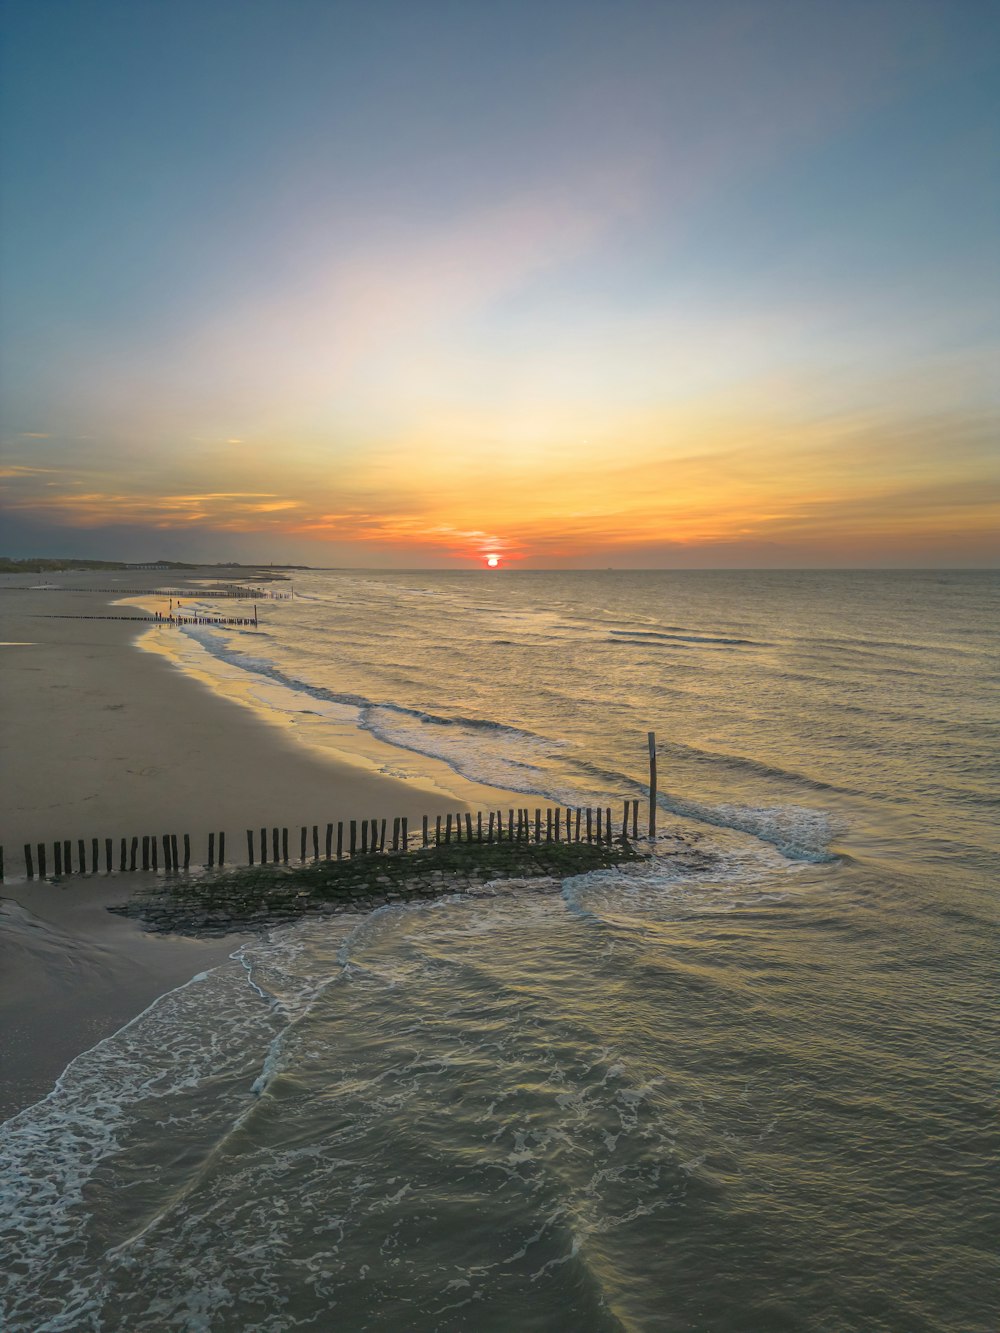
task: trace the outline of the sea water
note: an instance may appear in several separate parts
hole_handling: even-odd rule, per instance
[[[48,1098],[0,1127],[0,1322],[8,1330],[487,1330],[967,1333],[996,1328],[996,972],[998,578],[984,573],[323,573],[295,575],[293,601],[268,604],[257,636],[193,628],[191,646],[244,672],[258,707],[295,710],[374,733],[400,757],[435,756],[466,776],[551,803],[588,804],[645,796],[645,732],[658,733],[661,852],[646,863],[547,885],[501,884],[489,893],[280,928],[169,995],[69,1066]],[[665,852],[679,831],[706,855],[685,870]]]

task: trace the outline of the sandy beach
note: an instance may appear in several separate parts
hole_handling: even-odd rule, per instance
[[[0,897],[0,1118],[44,1096],[69,1059],[129,1021],[156,998],[239,947],[239,937],[213,942],[155,937],[105,909],[126,897],[135,881],[130,875],[70,876],[55,884],[25,880],[22,844],[70,840],[93,838],[120,837],[190,833],[194,863],[205,859],[208,831],[226,831],[229,862],[246,861],[245,829],[276,825],[297,826],[339,820],[431,814],[506,802],[506,794],[459,779],[445,764],[407,755],[406,780],[382,771],[400,772],[399,751],[360,734],[355,754],[346,754],[343,735],[335,752],[317,743],[315,719],[303,718],[302,728],[275,726],[249,704],[223,697],[210,681],[180,669],[170,654],[137,647],[148,628],[141,623],[83,618],[113,614],[111,586],[151,590],[140,602],[153,606],[152,589],[220,578],[220,570],[187,572],[181,579],[156,571],[6,576],[0,582],[0,642],[3,708],[0,723],[0,803],[7,878]],[[246,570],[221,575],[246,581]]]

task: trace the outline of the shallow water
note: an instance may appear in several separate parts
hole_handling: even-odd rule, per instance
[[[364,575],[327,572],[296,578],[297,601],[267,608],[267,638],[199,634],[200,641],[253,673],[259,705],[349,716],[392,743],[441,757],[469,776],[568,802],[641,795],[647,726],[660,737],[661,821],[715,854],[711,868],[681,874],[668,859],[549,886],[501,885],[494,894],[283,928],[162,1000],[120,1033],[73,1062],[50,1097],[2,1127],[6,1328],[30,1330],[288,1329],[845,1330],[986,1330],[996,1326],[993,1088],[1000,1063],[995,1016],[997,579],[977,574],[638,574]]]

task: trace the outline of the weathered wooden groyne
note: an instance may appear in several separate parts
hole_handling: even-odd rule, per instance
[[[259,623],[256,608],[253,616],[240,617],[204,616],[154,613],[150,614],[84,614],[62,613],[35,613],[27,618],[53,618],[96,621],[125,621],[142,622],[170,626],[199,625],[239,626],[257,628]]]
[[[425,815],[411,833],[409,817],[357,819],[293,826],[265,826],[246,829],[245,859],[230,845],[228,852],[225,830],[209,832],[194,845],[189,833],[138,834],[119,838],[97,836],[22,844],[24,873],[29,880],[85,874],[189,871],[194,863],[209,869],[230,865],[281,864],[327,861],[376,856],[450,844],[520,844],[525,846],[566,843],[607,844],[635,841],[639,835],[639,801],[624,799],[620,823],[613,818],[612,807],[526,807]],[[4,874],[4,852],[0,846],[0,881]]]

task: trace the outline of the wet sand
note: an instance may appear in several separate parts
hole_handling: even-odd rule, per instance
[[[135,922],[109,913],[108,904],[126,899],[139,878],[126,875],[112,878],[96,877],[55,884],[7,885],[0,901],[0,1122],[44,1097],[72,1058],[120,1029],[158,997],[221,962],[249,937],[233,935],[221,941],[150,935]]]

